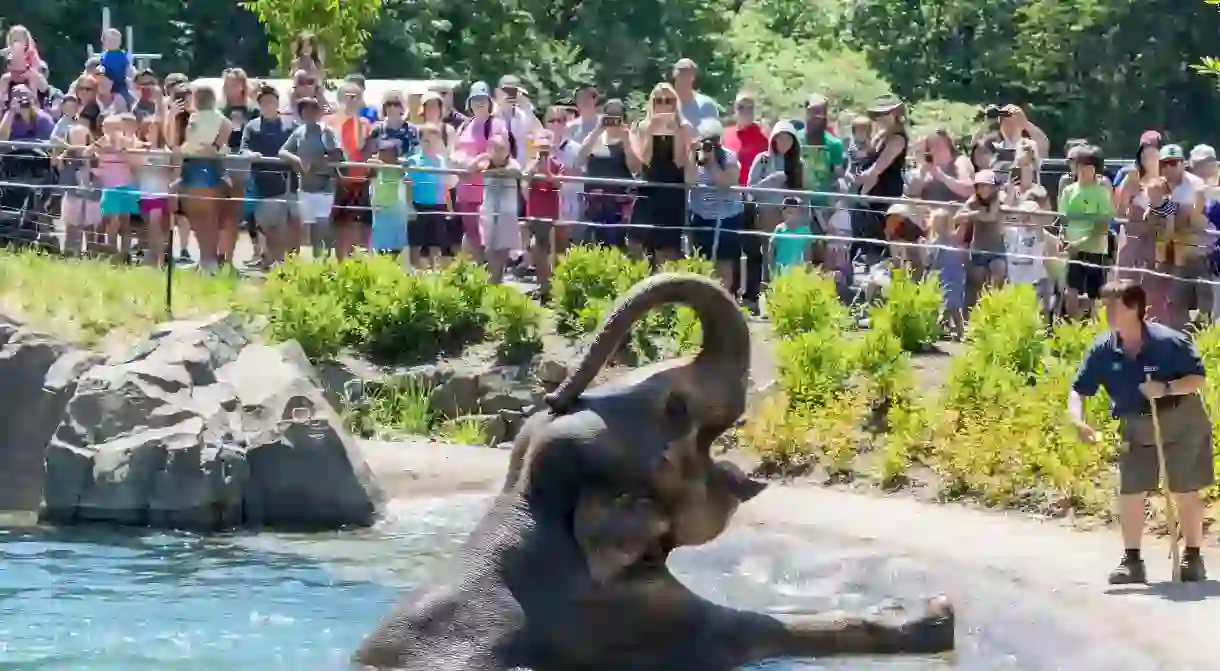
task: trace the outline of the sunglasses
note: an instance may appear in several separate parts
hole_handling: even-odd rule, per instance
[[[383,106],[386,108],[398,108],[400,109],[404,107],[403,103],[400,101],[386,101]],[[353,98],[356,96],[353,94],[348,94],[348,98]]]
[[[676,103],[676,99],[669,97],[656,97],[653,102],[658,105],[672,105]]]
[[[96,87],[85,87],[81,86],[83,87],[77,87],[77,90],[83,92],[91,92],[96,91]]]
[[[562,118],[557,117],[553,118],[547,119],[547,123],[552,124],[562,124],[566,123],[566,119]]]
[[[735,106],[738,111],[751,111],[755,109],[755,105],[746,103],[748,104],[739,104]]]
[[[1167,159],[1160,161],[1160,165],[1168,167],[1177,167],[1181,165],[1183,161],[1176,159]]]

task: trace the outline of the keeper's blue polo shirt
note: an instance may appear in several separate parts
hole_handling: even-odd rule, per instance
[[[1073,383],[1073,389],[1082,396],[1092,396],[1101,388],[1106,389],[1111,401],[1111,412],[1116,417],[1147,414],[1151,409],[1139,388],[1149,374],[1153,380],[1166,383],[1191,375],[1204,375],[1203,362],[1192,342],[1182,333],[1157,323],[1145,323],[1143,345],[1135,358],[1129,358],[1123,353],[1121,341],[1116,333],[1111,331],[1098,337],[1086,353]]]

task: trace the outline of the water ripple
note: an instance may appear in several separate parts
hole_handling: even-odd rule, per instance
[[[0,530],[0,671],[203,671],[207,670],[324,671],[340,668],[357,642],[397,600],[401,589],[437,581],[454,568],[448,561],[489,503],[483,495],[393,502],[385,521],[374,529],[355,532],[216,537],[103,529]],[[1009,576],[945,566],[928,567],[910,557],[882,552],[875,545],[798,537],[738,529],[704,548],[676,552],[672,562],[676,575],[714,601],[772,612],[868,608],[889,597],[910,601],[944,590],[953,596],[968,627],[954,658],[854,660],[826,663],[779,661],[754,667],[758,671],[907,669],[922,671],[951,668],[990,671],[1069,669],[1076,671],[1141,671],[1158,667],[1151,659],[1114,641],[1089,640],[1050,605],[1032,596]]]

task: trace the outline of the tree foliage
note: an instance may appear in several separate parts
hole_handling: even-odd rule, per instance
[[[301,32],[307,31],[316,35],[326,59],[328,74],[342,74],[361,61],[365,53],[365,44],[369,36],[368,28],[376,21],[382,10],[381,0],[248,0],[241,5],[257,15],[267,34],[271,53],[275,56],[279,71],[287,75],[294,57],[292,44]]]
[[[1153,127],[1184,143],[1209,140],[1212,113],[1220,104],[1220,90],[1198,72],[1220,71],[1214,36],[1220,32],[1219,0],[929,0],[631,0],[252,0],[234,3],[175,0],[109,0],[115,23],[134,27],[138,51],[163,54],[154,69],[215,76],[225,67],[240,65],[258,77],[284,67],[293,35],[304,28],[316,32],[327,48],[331,75],[354,69],[374,78],[445,78],[493,81],[510,72],[524,78],[538,102],[546,105],[586,81],[633,101],[667,75],[677,57],[693,58],[700,66],[700,88],[725,106],[740,87],[756,90],[771,115],[794,115],[810,91],[826,94],[843,116],[857,112],[867,100],[888,89],[914,102],[913,119],[922,127],[938,124],[969,132],[975,110],[988,103],[1019,103],[1057,144],[1070,137],[1088,136],[1114,153],[1128,154],[1140,132]],[[57,84],[63,86],[79,71],[88,44],[98,43],[100,6],[88,0],[0,0],[0,17],[31,27]]]

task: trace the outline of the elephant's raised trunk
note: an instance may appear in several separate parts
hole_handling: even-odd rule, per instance
[[[697,360],[708,359],[718,361],[728,374],[739,375],[744,386],[749,368],[749,331],[745,319],[733,298],[715,281],[700,275],[681,273],[666,273],[651,277],[635,285],[621,300],[599,329],[590,348],[576,370],[552,393],[546,397],[547,404],[555,413],[567,412],[630,334],[635,324],[649,312],[665,304],[677,303],[691,307],[699,318],[703,344]]]

